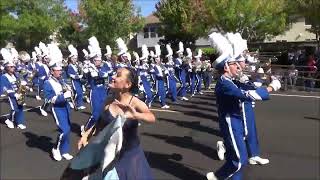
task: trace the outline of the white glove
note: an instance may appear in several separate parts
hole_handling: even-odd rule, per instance
[[[23,80],[22,80],[20,84],[23,86],[26,86],[27,84],[27,82]]]
[[[270,77],[273,79],[271,83],[268,85],[272,87],[274,91],[276,91],[280,89],[281,88],[281,84],[279,80],[277,78],[273,77]]]
[[[71,91],[66,91],[63,95],[65,99],[70,98],[71,98]]]
[[[242,74],[239,79],[240,82],[243,83],[247,83],[249,80],[248,76],[244,74]]]
[[[79,79],[81,79],[83,76],[84,75],[79,75]]]
[[[17,100],[21,98],[22,95],[17,93],[17,94],[14,95]]]
[[[91,71],[91,77],[97,77],[98,75],[99,74],[95,71]]]
[[[86,73],[90,72],[89,71],[88,68],[83,68],[83,72]]]
[[[262,83],[260,82],[253,82],[254,86],[257,87],[261,87],[262,85]]]

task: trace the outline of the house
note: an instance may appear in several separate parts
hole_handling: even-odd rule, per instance
[[[312,41],[316,41],[316,36],[315,34],[308,31],[311,27],[311,26],[312,25],[308,24],[308,20],[303,17],[299,17],[295,22],[291,22],[289,25],[289,30],[285,31],[284,33],[266,40],[264,42],[268,43],[273,42],[280,42],[278,41],[287,42],[299,42]]]
[[[164,36],[161,34],[159,34],[158,30],[161,24],[160,20],[154,15],[152,14],[145,18],[145,26],[142,31],[138,32],[136,38],[136,47],[140,49],[143,44],[147,45],[147,47],[154,47],[154,45],[158,43],[161,39],[164,39]],[[206,38],[201,38],[197,40],[196,41],[196,46],[200,47],[204,47],[211,46]]]

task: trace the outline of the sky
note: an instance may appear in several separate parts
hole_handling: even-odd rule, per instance
[[[134,5],[141,8],[141,12],[142,16],[146,16],[150,15],[154,10],[155,12],[155,4],[160,0],[133,0]],[[78,5],[78,1],[80,0],[65,0],[65,2],[68,7],[74,11],[77,11]]]

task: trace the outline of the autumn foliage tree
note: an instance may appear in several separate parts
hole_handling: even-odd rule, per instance
[[[174,46],[176,46],[180,40],[181,41],[188,46],[192,47],[197,39],[201,37],[206,37],[209,30],[208,23],[206,19],[207,14],[206,14],[203,0],[161,0],[156,6],[156,10],[155,15],[158,17],[162,24],[160,31],[166,37],[162,42],[163,44],[170,43]]]

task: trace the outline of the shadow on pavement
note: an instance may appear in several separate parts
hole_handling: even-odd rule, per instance
[[[157,139],[165,140],[167,143],[180,147],[192,150],[197,151],[205,155],[210,158],[215,159],[213,160],[218,160],[218,155],[217,157],[216,149],[214,149],[210,147],[193,141],[191,137],[187,136],[181,137],[175,136],[171,136],[156,134],[146,133],[141,134],[143,135],[156,138]],[[196,156],[195,158],[197,158]]]
[[[55,144],[51,142],[52,140],[52,138],[45,136],[38,136],[38,135],[31,132],[23,132],[23,136],[24,134],[27,139],[26,144],[26,145],[31,148],[36,148],[48,153],[51,154],[51,151],[54,145]]]
[[[159,118],[160,121],[164,121],[168,122],[173,123],[179,126],[196,130],[203,132],[209,133],[219,137],[221,137],[220,132],[219,130],[214,129],[204,126],[201,125],[199,121],[188,122],[186,121],[180,121],[174,120],[163,118]]]
[[[194,170],[186,166],[181,163],[175,162],[177,161],[181,161],[183,157],[179,154],[165,154],[153,152],[148,152],[148,150],[145,154],[150,166],[153,168],[161,170],[174,176],[180,179],[206,180],[205,176]]]
[[[201,118],[208,119],[218,122],[218,119],[216,115],[212,115],[210,114],[197,111],[180,111],[182,112],[186,115],[190,116],[194,116],[199,118],[199,117]],[[212,110],[212,112],[214,112],[217,110]]]

